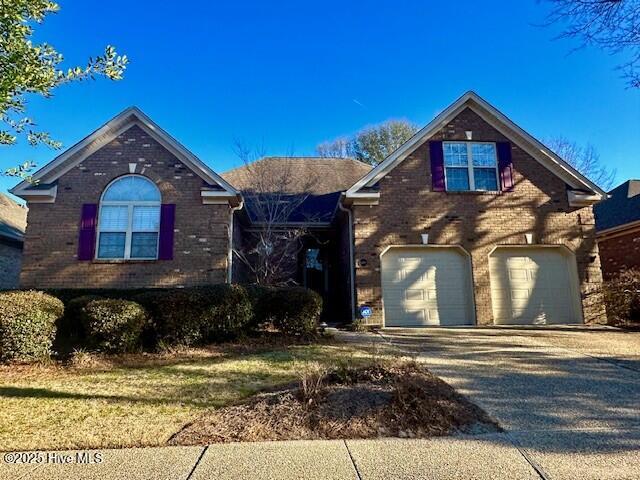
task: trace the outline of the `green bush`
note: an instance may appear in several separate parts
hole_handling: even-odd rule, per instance
[[[207,305],[207,298],[202,292],[191,289],[175,289],[167,291],[162,290],[145,292],[135,296],[134,300],[141,304],[151,314],[153,330],[147,336],[152,343],[162,342],[169,345],[178,345],[189,346],[198,344],[203,342],[203,329],[204,317],[203,313]]]
[[[256,315],[260,322],[270,321],[282,334],[289,335],[314,336],[316,332],[322,310],[322,298],[314,291],[300,287],[287,287],[267,289],[262,292],[256,302]]]
[[[156,291],[159,289],[144,289],[140,288],[136,289],[93,288],[66,288],[64,289],[49,289],[45,292],[59,299],[67,306],[73,299],[84,296],[98,296],[103,298],[131,300],[136,296],[147,291]]]
[[[148,291],[133,298],[148,310],[153,320],[155,335],[155,341],[170,345],[181,345],[188,346],[234,338],[250,330],[253,314],[249,296],[244,286],[221,284],[204,287],[196,287],[163,291]]]
[[[58,321],[55,342],[57,351],[65,353],[70,353],[74,349],[83,346],[86,340],[86,334],[83,321],[83,310],[86,305],[92,301],[105,298],[97,295],[84,295],[72,299],[67,302],[65,307],[64,314]]]
[[[624,271],[603,284],[603,293],[607,312],[608,322],[613,325],[623,325],[628,323],[640,321],[640,270],[634,269]]]
[[[203,328],[203,340],[208,341],[218,341],[224,339],[235,338],[244,333],[248,333],[252,326],[253,312],[251,301],[248,293],[245,287],[238,285],[220,284],[196,289],[200,293],[207,298],[207,303],[202,324]]]
[[[35,291],[13,291],[0,294],[0,361],[18,361],[22,362],[39,360],[50,356],[56,329],[56,321],[64,315],[64,305],[60,300],[43,292]]]
[[[90,301],[82,309],[82,319],[87,338],[88,345],[96,350],[113,353],[120,353],[133,351],[140,345],[141,335],[148,320],[148,315],[145,309],[138,303],[126,300],[108,299]]]

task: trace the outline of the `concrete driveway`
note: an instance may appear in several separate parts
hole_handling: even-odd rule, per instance
[[[515,328],[434,329],[419,330],[386,330],[381,334],[384,341],[426,363],[429,369],[480,405],[505,428],[506,434],[544,478],[563,479],[640,479],[640,333],[630,333],[613,330],[578,328],[537,329]]]

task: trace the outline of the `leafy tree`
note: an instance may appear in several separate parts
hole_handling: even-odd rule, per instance
[[[418,130],[417,126],[406,120],[389,120],[380,124],[365,128],[357,133],[352,137],[342,137],[330,142],[324,142],[316,147],[317,154],[322,157],[353,157],[361,161],[372,165],[376,165],[381,162],[389,155],[409,139]]]
[[[627,60],[620,65],[630,86],[634,88],[640,88],[640,0],[544,0],[553,6],[547,20],[547,24],[561,24],[565,27],[560,38],[576,38],[580,40],[581,46],[590,45],[595,45],[612,54],[628,54]]]
[[[607,192],[612,187],[615,179],[616,173],[615,169],[611,169],[602,164],[599,154],[593,145],[589,144],[582,146],[563,137],[554,137],[546,141],[547,145],[557,154],[568,163]]]
[[[57,3],[45,0],[1,0],[0,5],[0,145],[15,145],[21,135],[32,147],[41,144],[54,149],[61,149],[61,143],[53,139],[48,132],[37,129],[33,120],[26,115],[28,94],[40,95],[48,99],[56,87],[71,82],[93,79],[97,76],[104,76],[112,80],[120,80],[128,62],[127,56],[119,56],[112,46],[106,47],[103,55],[88,59],[87,65],[64,69],[60,67],[64,57],[54,47],[46,43],[36,44],[31,40],[35,26],[42,23],[47,15],[60,11]],[[4,174],[28,178],[28,172],[35,166],[31,161],[7,170]]]

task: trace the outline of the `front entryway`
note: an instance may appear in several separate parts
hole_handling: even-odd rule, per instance
[[[385,322],[385,327],[402,327],[436,325],[470,325],[474,323],[474,316],[470,261],[468,256],[462,249],[455,247],[417,246],[415,247],[392,247],[382,254],[382,281]]]
[[[574,254],[564,247],[498,247],[490,256],[489,262],[494,324],[567,324],[582,323],[580,308],[577,272]]]

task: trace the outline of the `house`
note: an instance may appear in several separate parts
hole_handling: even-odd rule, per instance
[[[23,240],[26,223],[27,212],[26,207],[20,205],[5,195],[0,194],[0,290],[13,289],[18,287],[22,258]]]
[[[261,164],[267,173],[283,168],[295,173],[306,170],[322,180],[315,191],[310,190],[278,226],[283,233],[302,224],[309,234],[302,243],[290,279],[320,291],[330,301],[333,320],[348,320],[362,313],[368,324],[387,326],[588,323],[605,321],[600,292],[602,278],[592,205],[604,197],[604,192],[479,96],[468,91],[374,169],[346,159],[272,158]],[[251,210],[276,194],[286,203],[296,196],[296,179],[279,188],[257,190],[242,168],[219,176],[137,108],[129,108],[34,174],[35,183],[22,182],[11,191],[26,200],[30,207],[21,280],[22,287],[170,287],[245,280],[237,254],[251,235],[264,230],[264,223]]]
[[[640,180],[628,180],[609,192],[609,198],[595,205],[594,210],[596,221],[597,236],[604,279],[609,279],[625,269],[640,268]]]

